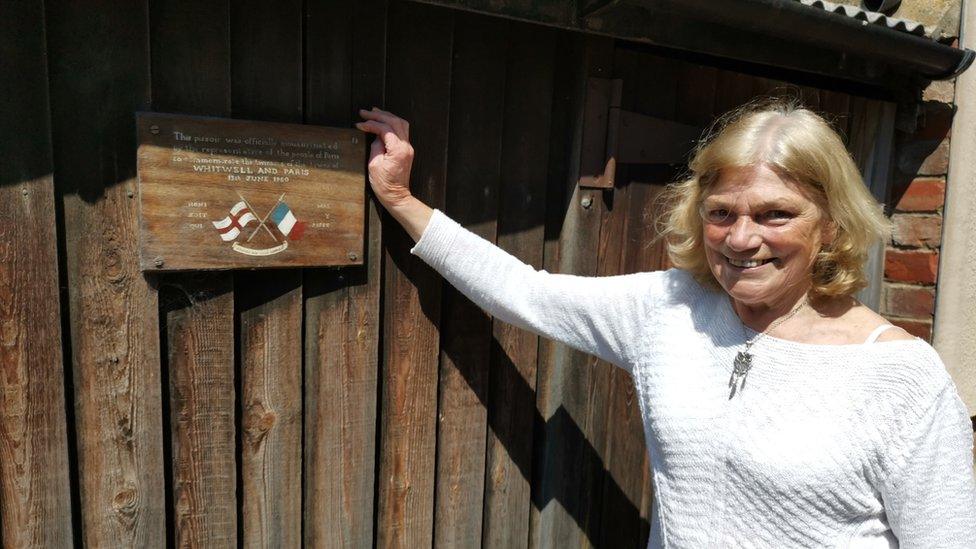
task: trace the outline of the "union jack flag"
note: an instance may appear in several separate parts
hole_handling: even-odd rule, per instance
[[[230,215],[219,221],[212,222],[214,226],[218,231],[223,241],[231,241],[237,238],[243,228],[253,221],[257,221],[257,218],[248,207],[245,201],[241,200],[230,209]]]

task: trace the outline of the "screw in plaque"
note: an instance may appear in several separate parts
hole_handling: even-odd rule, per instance
[[[150,127],[150,131],[153,135],[157,135],[161,132],[158,125],[151,125]]]

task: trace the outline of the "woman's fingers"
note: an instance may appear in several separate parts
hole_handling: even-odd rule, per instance
[[[379,136],[387,150],[388,151],[394,150],[403,143],[392,127],[385,123],[373,119],[362,122],[356,123],[357,128],[368,133],[372,133]]]
[[[383,123],[391,127],[402,141],[409,141],[409,124],[401,118],[393,114],[375,107],[371,110],[360,109],[360,115],[367,120],[375,120]]]

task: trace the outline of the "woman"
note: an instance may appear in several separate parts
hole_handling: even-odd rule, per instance
[[[838,135],[819,117],[806,109],[782,103],[746,108],[725,118],[695,152],[687,179],[671,187],[664,229],[674,270],[601,278],[554,275],[529,267],[412,197],[408,185],[412,155],[407,122],[382,110],[363,111],[359,129],[376,134],[369,161],[370,183],[378,199],[418,243],[413,250],[463,293],[498,318],[594,354],[627,370],[635,379],[656,484],[650,547],[976,547],[976,500],[970,419],[940,358],[928,344],[895,327],[850,296],[866,283],[862,266],[869,246],[887,231],[887,222],[862,182]]]

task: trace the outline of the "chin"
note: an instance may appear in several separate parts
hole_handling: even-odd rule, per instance
[[[739,278],[731,280],[727,277],[724,277],[713,272],[713,275],[725,292],[733,299],[737,302],[744,304],[755,304],[768,302],[775,299],[780,293],[780,286],[767,281],[752,281]]]

